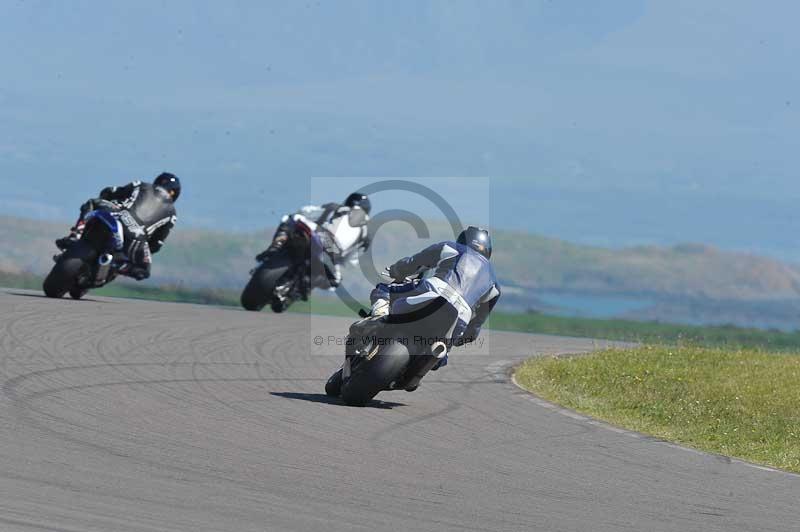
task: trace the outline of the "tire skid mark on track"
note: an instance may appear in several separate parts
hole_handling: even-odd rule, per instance
[[[80,303],[8,296],[0,292],[0,320],[18,322],[12,329],[29,347],[0,337],[0,353],[6,369],[0,411],[0,429],[0,496],[3,516],[23,521],[54,523],[66,529],[149,530],[397,530],[599,530],[785,530],[788,517],[794,515],[799,485],[795,480],[721,462],[609,431],[518,399],[529,395],[496,377],[502,367],[534,353],[588,350],[591,341],[492,333],[491,351],[461,351],[414,394],[387,393],[378,398],[404,403],[393,408],[351,408],[320,398],[325,380],[341,360],[312,353],[308,317],[131,301]],[[336,335],[346,331],[348,320],[314,317],[315,333]],[[91,323],[83,335],[80,322]]]

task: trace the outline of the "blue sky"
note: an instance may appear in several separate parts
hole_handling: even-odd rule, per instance
[[[800,71],[796,68],[800,39],[793,25],[800,17],[800,4],[793,2],[692,1],[328,2],[59,2],[2,0],[0,10],[0,213],[72,219],[76,205],[103,185],[173,170],[184,178],[187,190],[180,207],[182,224],[249,229],[270,225],[275,215],[309,199],[314,176],[355,176],[369,183],[378,177],[487,176],[493,185],[489,200],[475,190],[449,185],[440,192],[459,196],[467,212],[490,201],[493,224],[601,245],[697,241],[800,260],[795,237],[800,189],[796,161],[800,146]]]

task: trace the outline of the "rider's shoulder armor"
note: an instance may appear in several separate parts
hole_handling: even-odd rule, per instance
[[[439,263],[434,275],[443,280],[458,291],[471,307],[475,306],[487,292],[498,284],[493,266],[484,256],[465,245],[454,242],[444,242],[442,246],[442,259]]]
[[[136,188],[134,193],[129,200],[129,205],[127,209],[136,220],[143,226],[148,229],[148,233],[152,233],[152,231],[166,223],[174,222],[176,213],[174,204],[167,192],[160,188],[153,187],[151,183],[142,183]]]

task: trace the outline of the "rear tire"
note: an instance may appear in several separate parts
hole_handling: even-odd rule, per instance
[[[72,299],[76,300],[80,300],[88,291],[89,290],[82,288],[74,287],[69,290],[69,294]]]
[[[243,308],[250,311],[261,311],[265,305],[272,302],[274,289],[277,282],[280,278],[291,266],[291,262],[286,252],[282,252],[271,257],[263,264],[256,269],[241,295],[241,303]]]
[[[52,298],[61,298],[68,292],[76,288],[75,283],[82,269],[84,269],[97,254],[86,244],[79,241],[71,248],[65,251],[46,278],[43,284],[43,289],[46,296]]]
[[[330,377],[326,383],[325,388],[326,395],[333,397],[339,397],[341,393],[342,386],[343,380],[343,371],[341,367]]]
[[[399,381],[409,362],[409,353],[407,347],[401,343],[399,339],[396,339],[382,348],[372,359],[362,361],[353,371],[350,378],[341,386],[341,399],[350,406],[364,406],[376,396],[381,391],[390,389],[392,383]]]

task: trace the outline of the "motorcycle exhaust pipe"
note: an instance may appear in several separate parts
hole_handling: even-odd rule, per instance
[[[100,256],[98,260],[98,266],[97,273],[95,279],[96,284],[100,285],[105,283],[108,277],[113,259],[113,255],[107,253]]]
[[[401,387],[408,391],[413,391],[418,387],[423,377],[443,358],[447,355],[447,347],[444,342],[438,341],[433,343],[430,349],[430,354],[420,355],[413,356],[409,369],[410,378]]]
[[[445,343],[440,341],[437,341],[432,345],[431,350],[431,354],[438,359],[443,358],[447,353],[447,347]]]

